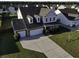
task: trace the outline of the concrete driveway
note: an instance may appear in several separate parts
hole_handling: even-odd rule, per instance
[[[50,39],[49,40],[48,36],[43,36],[36,38],[32,40],[32,37],[31,40],[27,40],[25,39],[26,40],[21,40],[20,42],[23,48],[32,50],[44,53],[48,58],[72,58],[72,56],[64,50],[58,45]],[[36,37],[37,37],[37,36],[36,35]]]

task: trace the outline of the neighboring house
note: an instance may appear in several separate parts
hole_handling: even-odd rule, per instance
[[[56,14],[58,19],[60,20],[60,24],[61,23],[64,25],[66,25],[70,27],[75,27],[79,26],[79,12],[75,9],[66,8],[64,9],[60,9],[55,11]]]
[[[3,9],[0,9],[0,14],[5,13],[9,13],[8,10],[5,9],[5,8],[1,8]]]
[[[0,14],[4,13],[3,12],[3,9],[0,9]]]
[[[11,14],[15,14],[16,12],[15,8],[11,6],[8,8],[8,9]]]
[[[67,7],[65,5],[61,5],[57,8],[60,9],[65,9]]]
[[[21,39],[22,38],[23,38],[27,36],[27,37],[31,37],[36,35],[43,34],[43,31],[46,30],[47,27],[51,27],[52,28],[53,26],[56,27],[54,25],[56,24],[57,26],[56,20],[57,22],[56,16],[53,10],[51,9],[45,8],[47,7],[41,7],[43,8],[39,7],[22,7],[18,8],[17,14],[18,18],[18,19],[13,21],[12,23],[14,32],[14,35],[18,33]],[[54,29],[50,29],[52,30]],[[45,29],[44,30],[44,28],[45,28]]]

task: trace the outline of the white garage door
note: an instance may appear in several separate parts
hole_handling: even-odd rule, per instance
[[[20,36],[20,38],[26,37],[26,31],[20,31],[22,32],[18,32]]]
[[[43,33],[43,28],[39,28],[41,29],[31,30],[30,32],[30,36],[38,35]]]

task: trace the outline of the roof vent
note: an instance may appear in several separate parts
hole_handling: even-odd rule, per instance
[[[26,7],[28,7],[27,3],[25,6]]]
[[[38,7],[38,5],[35,6]]]

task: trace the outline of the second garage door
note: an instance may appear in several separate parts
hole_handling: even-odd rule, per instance
[[[39,29],[31,30],[30,32],[30,36],[38,35],[43,33],[43,28],[41,28]]]

